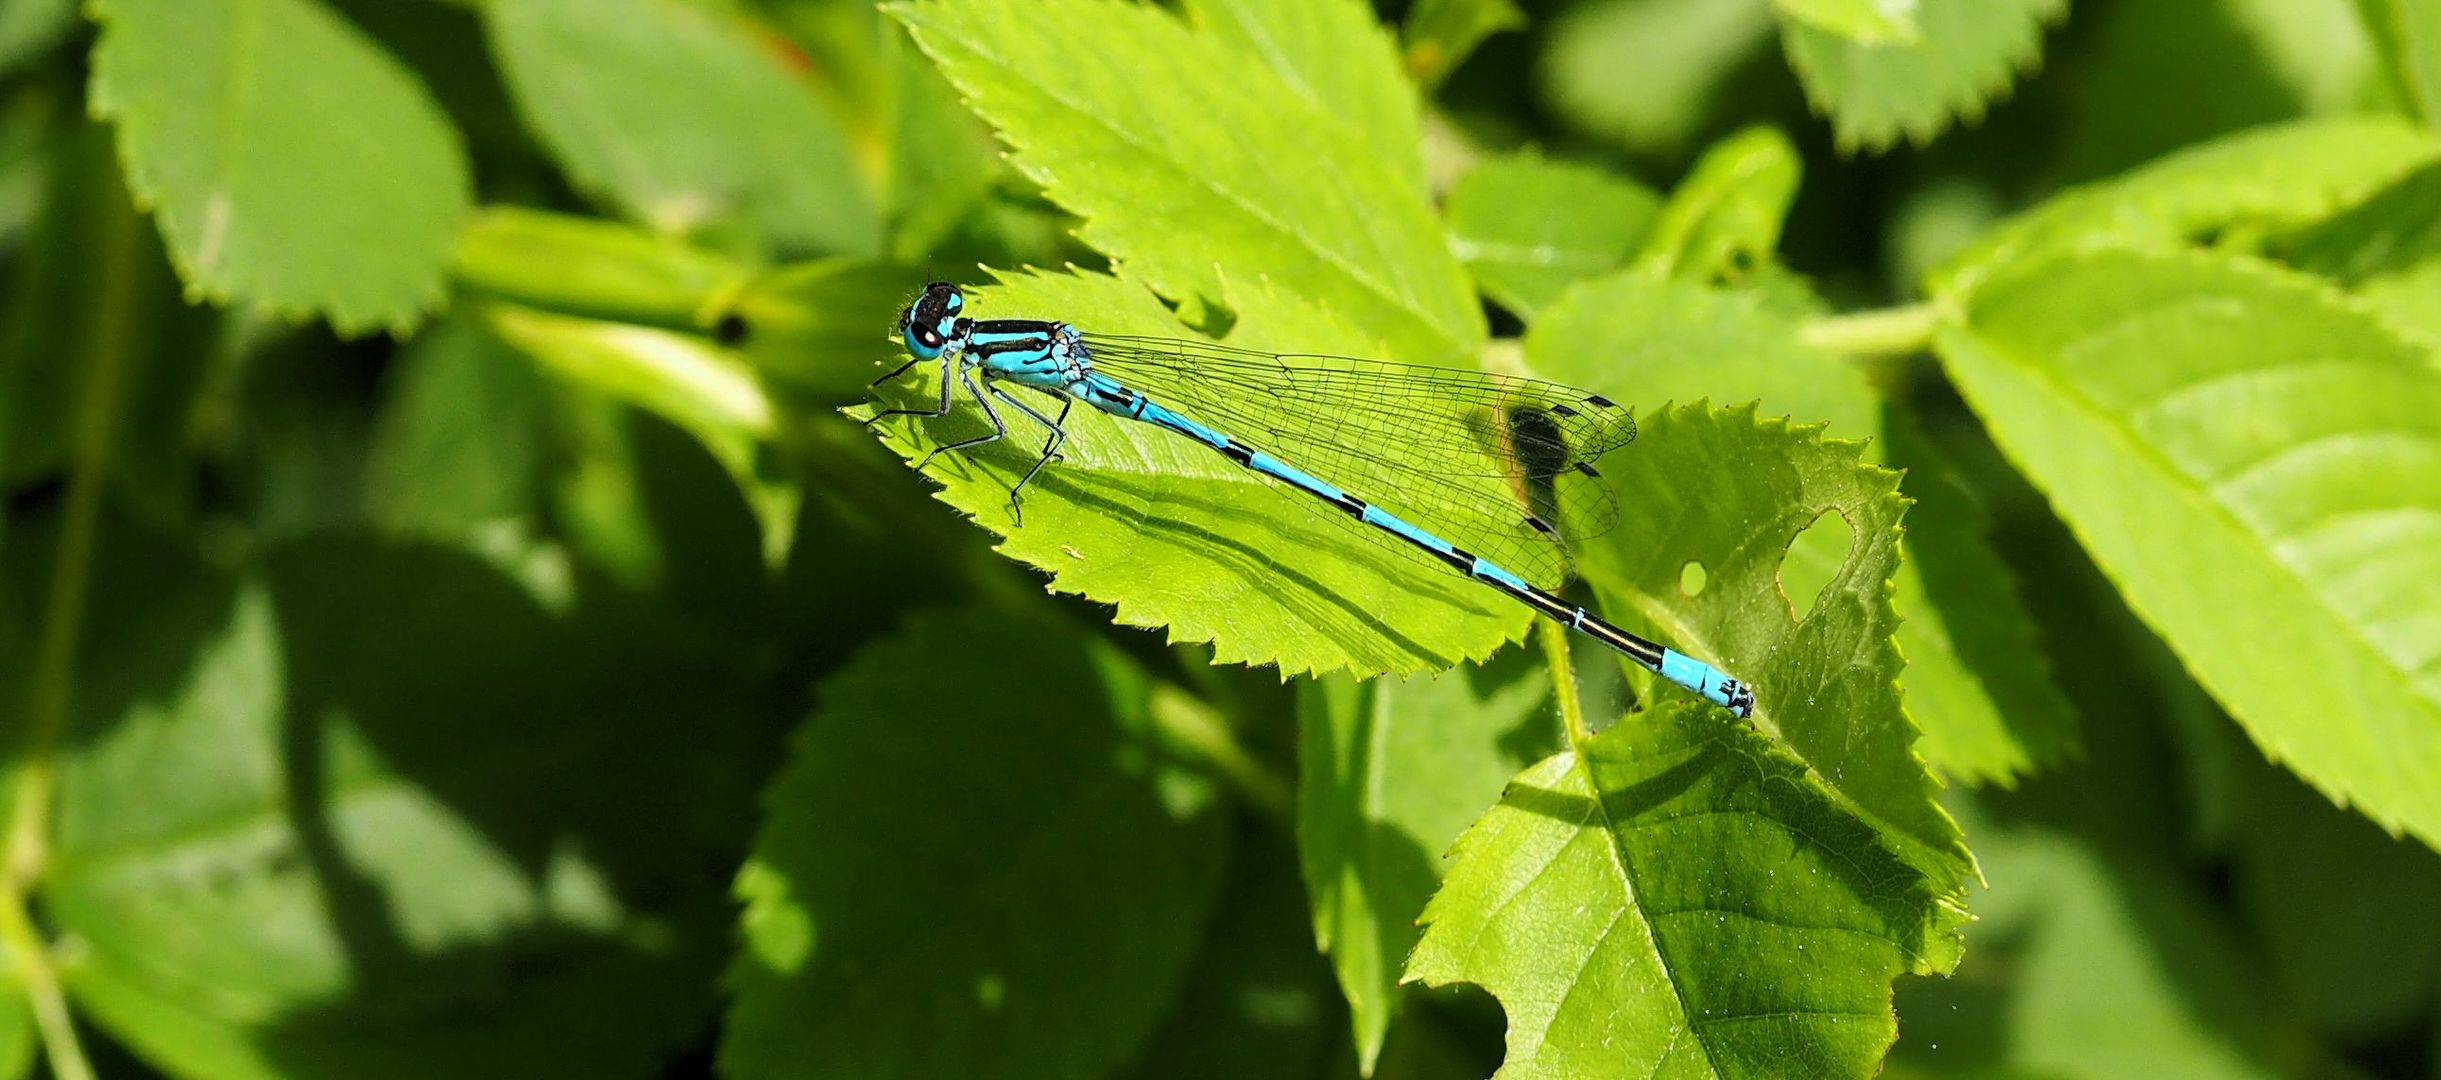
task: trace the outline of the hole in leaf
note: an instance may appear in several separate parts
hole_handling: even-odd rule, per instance
[[[1699,596],[1707,585],[1707,570],[1700,561],[1690,560],[1681,568],[1679,587],[1684,597],[1693,598]]]
[[[1817,516],[1791,543],[1780,567],[1779,583],[1783,595],[1798,622],[1808,618],[1846,559],[1854,541],[1853,527],[1837,511],[1825,511]]]

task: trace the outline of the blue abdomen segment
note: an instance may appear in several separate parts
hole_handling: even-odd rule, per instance
[[[1708,664],[1665,647],[1658,671],[1663,677],[1743,716],[1751,710],[1753,702],[1752,693],[1741,683]]]

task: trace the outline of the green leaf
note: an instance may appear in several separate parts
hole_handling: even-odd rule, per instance
[[[2428,1016],[2441,970],[2441,854],[2412,840],[2391,836],[2259,760],[2250,758],[2246,783],[2236,800],[2243,816],[2235,878],[2238,899],[2260,935],[2273,970],[2297,1009],[2323,1030],[2346,1043],[2365,1043]]]
[[[1010,415],[1011,437],[935,460],[925,474],[943,486],[939,497],[1003,537],[1000,552],[1053,575],[1052,588],[1114,605],[1121,624],[1166,628],[1172,641],[1212,642],[1219,663],[1274,664],[1287,674],[1348,669],[1360,676],[1444,669],[1486,655],[1523,632],[1530,617],[1527,609],[1437,564],[1386,552],[1381,537],[1320,500],[1270,481],[1179,435],[1084,407],[1071,411],[1063,455],[1026,487],[1022,527],[1014,520],[1008,490],[1039,457],[1043,438],[1025,417]],[[970,293],[967,309],[977,317],[1058,317],[1102,333],[1192,338],[1176,317],[1141,287],[1103,276],[1025,274]],[[1359,356],[1380,354],[1363,336],[1289,297],[1250,289],[1226,297],[1241,315],[1229,345]],[[900,417],[875,426],[911,462],[937,446],[988,431],[970,401],[931,425]],[[937,406],[938,367],[893,381],[884,402],[900,407]],[[1350,430],[1346,438],[1395,440],[1398,432]]]
[[[102,557],[91,648],[81,664],[75,737],[61,777],[53,850],[41,897],[55,930],[79,943],[78,961],[62,972],[83,1014],[167,1074],[238,1078],[525,1077],[568,1070],[587,1076],[646,1076],[708,1019],[726,904],[701,875],[692,830],[738,828],[734,697],[664,638],[631,647],[578,638],[511,583],[470,557],[434,548],[335,539],[282,546],[233,577],[200,570],[173,553],[122,540]]]
[[[74,0],[14,0],[0,9],[0,73],[6,73],[47,51],[61,40],[75,23],[77,10]]]
[[[2428,164],[2411,172],[2347,210],[2282,239],[2285,260],[2297,268],[2353,286],[2374,278],[2414,269],[2441,252],[2441,165]]]
[[[1001,615],[931,615],[866,651],[822,687],[823,708],[798,732],[789,761],[764,797],[769,813],[739,882],[744,947],[728,976],[735,996],[720,1052],[722,1075],[737,1077],[1092,1077],[1126,1061],[1155,1027],[1188,969],[1227,857],[1226,815],[1211,783],[1178,767],[1149,718],[1150,679],[1123,655],[1065,627]]]
[[[564,317],[505,304],[493,304],[485,311],[491,328],[512,345],[536,358],[555,374],[656,413],[696,435],[724,465],[742,477],[752,476],[755,445],[772,434],[777,424],[771,404],[747,366],[737,356],[698,337],[630,324]]]
[[[1675,158],[1727,113],[1723,100],[1739,87],[1739,75],[1763,54],[1774,26],[1769,0],[1599,0],[1569,7],[1552,21],[1550,46],[1539,64],[1545,97],[1567,122],[1641,154]],[[1621,72],[1633,72],[1632,88],[1622,84]]]
[[[750,270],[731,259],[676,240],[612,222],[515,207],[488,207],[476,214],[459,236],[454,268],[460,286],[478,293],[557,313],[691,330],[709,323],[706,312],[748,281]]]
[[[399,357],[375,427],[366,467],[365,500],[368,517],[387,532],[441,538],[467,537],[485,526],[531,515],[537,505],[546,451],[544,390],[532,365],[475,321],[450,317],[426,329]]]
[[[2356,6],[2376,45],[2382,71],[2401,100],[2429,125],[2441,123],[2441,5],[2429,0],[2356,0]]]
[[[1924,0],[1774,0],[1775,7],[1783,18],[1800,22],[1858,45],[1913,44],[1920,40],[1921,32],[1917,19],[1918,10]]]
[[[1373,157],[1420,192],[1425,186],[1416,90],[1403,76],[1388,32],[1377,22],[1370,4],[1356,0],[1187,0],[1185,8],[1200,35],[1235,44],[1321,113],[1338,119]]]
[[[91,108],[117,125],[121,159],[138,201],[151,207],[182,277],[195,296],[262,306],[288,316],[321,316],[346,334],[377,328],[404,330],[441,301],[451,242],[469,200],[468,168],[456,134],[422,86],[398,63],[316,0],[95,0],[103,31],[95,48]]]
[[[1530,151],[1488,159],[1461,177],[1448,195],[1446,210],[1451,245],[1487,296],[1529,321],[1575,281],[1621,266],[1653,221],[1660,200],[1649,189],[1591,166],[1547,159]]]
[[[1410,10],[1401,30],[1404,63],[1409,77],[1428,92],[1438,87],[1487,37],[1502,31],[1524,28],[1527,18],[1512,0],[1420,0]]]
[[[1801,164],[1794,146],[1774,128],[1751,128],[1711,146],[1664,203],[1644,242],[1636,265],[1657,275],[1734,283],[1774,260],[1782,229],[1799,185]]]
[[[1795,325],[1770,311],[1758,296],[1630,273],[1589,282],[1555,305],[1525,340],[1531,366],[1556,377],[1599,384],[1629,371],[1637,395],[1647,400],[1761,400],[1761,410],[1807,423],[1827,422],[1833,437],[1875,438],[1867,457],[1910,466],[1907,490],[1924,502],[1912,514],[1895,582],[1909,713],[1926,733],[1917,750],[1943,772],[1971,781],[2002,780],[2058,757],[2074,740],[2071,713],[2035,641],[2030,619],[2007,571],[1992,551],[1983,519],[1963,493],[1945,485],[1947,470],[1923,440],[1889,414],[1859,368],[1802,344]],[[1800,548],[1789,559],[1824,581],[1837,567]],[[1634,506],[1641,493],[1621,485],[1622,498]]]
[[[558,159],[576,186],[656,232],[682,234],[735,226],[781,250],[874,255],[881,247],[881,228],[839,126],[783,68],[783,54],[725,14],[671,0],[497,0],[484,8],[495,59],[530,127]]]
[[[1425,912],[1425,934],[1409,963],[1409,977],[1435,985],[1464,981],[1482,986],[1500,1000],[1510,1020],[1504,1077],[1804,1075],[1870,1077],[1897,1033],[1889,986],[1897,974],[1954,965],[1955,894],[1915,875],[1800,764],[1756,730],[1718,711],[1674,700],[1518,775],[1495,807],[1460,840],[1445,885]]]
[[[1512,650],[1498,668],[1467,668],[1433,679],[1379,680],[1361,685],[1340,676],[1299,687],[1301,746],[1297,833],[1312,911],[1313,939],[1329,956],[1353,1016],[1358,1061],[1369,1076],[1398,1009],[1400,967],[1417,942],[1416,920],[1440,882],[1441,855],[1499,794],[1511,775],[1557,746],[1549,671],[1532,663],[1530,653]]]
[[[1902,1029],[1890,1075],[2049,1078],[2053,1080],[2115,1080],[2134,1076],[2253,1080],[2318,1072],[2297,1059],[2303,1042],[2275,1048],[2281,1025],[2269,1006],[2277,992],[2220,910],[2171,864],[2101,839],[2024,822],[1967,816],[1984,797],[1960,800],[1992,885],[1977,907],[1976,947],[1949,980],[1903,980],[1897,997]],[[2082,771],[2055,797],[2090,802],[2108,799]]]
[[[905,266],[850,260],[822,260],[783,267],[757,277],[723,302],[714,323],[743,337],[735,345],[758,373],[781,387],[807,395],[827,407],[865,398],[868,383],[899,355],[889,314],[900,310],[925,286],[926,276]]]
[[[1579,546],[1579,570],[1615,621],[1646,628],[1681,651],[1711,661],[1756,689],[1755,723],[1806,764],[1844,811],[1869,823],[1885,845],[1950,902],[1976,870],[1955,825],[1933,799],[1937,785],[1913,748],[1920,732],[1901,707],[1898,681],[1903,660],[1892,637],[1899,624],[1891,603],[1903,499],[1896,474],[1861,461],[1861,443],[1826,440],[1819,427],[1794,428],[1782,420],[1758,420],[1751,405],[1721,412],[1680,405],[1647,416],[1637,444],[1604,457],[1601,468],[1622,493],[1633,493],[1637,510],[1600,541]],[[1826,513],[1844,520],[1852,537],[1846,555],[1806,611],[1794,610],[1781,582],[1790,542]],[[1954,961],[1955,944],[1941,944],[1949,930],[1928,924],[1924,940],[1909,947],[1941,968]],[[1690,562],[1703,568],[1700,588],[1688,595]]]
[[[1996,273],[1938,342],[1950,375],[2014,463],[2036,483],[2121,592],[2267,753],[2375,820],[2441,845],[2441,628],[2441,598],[2441,375],[2427,353],[2311,280],[2255,262],[2208,256],[2106,251],[2034,261]]]
[[[2018,73],[2038,60],[2043,26],[2064,14],[2067,0],[1920,0],[1912,16],[1919,35],[1871,41],[1837,33],[1814,21],[1784,19],[1782,44],[1816,108],[1830,115],[1842,148],[1883,149],[1905,137],[1919,143],[1928,142],[1956,120],[1976,121],[1995,97],[2005,92]]]
[[[2174,249],[2217,231],[2286,232],[2324,220],[2369,197],[2441,155],[2429,134],[2394,118],[2366,116],[2307,121],[2244,132],[2174,154],[2118,178],[2062,193],[1994,230],[1935,276],[1929,291],[1963,296],[1994,270],[2044,253],[2105,247]]]
[[[1224,283],[1268,279],[1271,288],[1327,306],[1363,334],[1387,344],[1391,358],[1417,362],[1450,362],[1474,356],[1486,336],[1481,310],[1421,193],[1396,167],[1377,159],[1367,139],[1227,40],[1193,31],[1158,9],[1095,0],[928,0],[891,7],[973,105],[1014,148],[1014,162],[1057,202],[1084,218],[1077,235],[1167,297],[1214,302],[1228,291]],[[1284,161],[1278,149],[1294,145],[1295,162]]]
[[[1338,1075],[1318,1070],[1328,1051],[1343,1061],[1340,1014],[1329,970],[1315,953],[1295,855],[1285,835],[1273,828],[1244,829],[1231,843],[1232,862],[1226,888],[1218,900],[1202,948],[1173,1009],[1133,1068],[1120,1075],[1137,1080],[1269,1080]]]

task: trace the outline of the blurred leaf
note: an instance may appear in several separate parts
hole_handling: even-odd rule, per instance
[[[1342,1020],[1329,970],[1315,953],[1294,852],[1278,831],[1244,828],[1231,844],[1232,866],[1195,964],[1187,973],[1175,1007],[1134,1067],[1120,1075],[1138,1080],[1290,1080],[1317,1076],[1327,1051],[1334,1049]]]
[[[1464,668],[1434,679],[1381,680],[1360,684],[1341,676],[1299,686],[1301,750],[1297,832],[1311,906],[1313,939],[1329,956],[1352,1012],[1359,1065],[1370,1075],[1399,1006],[1400,967],[1418,939],[1416,920],[1441,881],[1441,856],[1519,769],[1557,746],[1549,670],[1533,663],[1528,652],[1511,651],[1497,668]]]
[[[1994,98],[2004,93],[2020,71],[2032,67],[2039,58],[2043,26],[2064,14],[2067,0],[1921,0],[1915,6],[1916,36],[1869,40],[1834,32],[1815,22],[1784,19],[1782,45],[1815,107],[1829,115],[1842,148],[1885,149],[1903,137],[1928,143],[1955,120],[1977,121]]]
[[[2092,43],[2071,60],[2080,90],[2066,105],[2059,147],[2044,169],[2064,181],[2081,181],[2124,170],[2189,145],[2258,125],[2292,120],[2307,112],[2315,80],[2343,79],[2349,65],[2343,37],[2358,32],[2348,0],[2151,0],[2079,11],[2080,28]],[[2128,109],[2126,102],[2174,95],[2192,99],[2179,109]],[[2361,95],[2345,92],[2331,107],[2344,112],[2362,111]],[[2288,71],[2281,63],[2286,53],[2296,54]],[[2185,93],[2195,87],[2211,87],[2209,94]]]
[[[1368,140],[1230,43],[1152,8],[1077,0],[927,0],[891,9],[1014,150],[1016,165],[1083,220],[1077,235],[1168,297],[1212,302],[1228,292],[1224,282],[1268,279],[1270,288],[1325,305],[1403,361],[1449,362],[1472,357],[1485,337],[1482,314],[1420,191],[1399,167],[1377,160]],[[1292,168],[1274,150],[1289,144],[1300,148]]]
[[[351,25],[313,0],[94,0],[103,31],[95,48],[92,109],[115,123],[130,188],[152,210],[190,292],[222,304],[251,303],[291,317],[320,316],[346,334],[381,328],[402,332],[441,301],[449,248],[469,198],[468,168],[456,135],[420,83]]]
[[[2369,305],[2403,334],[2410,335],[2432,349],[2441,350],[2441,260],[2435,260],[2364,282],[2357,286],[2355,295]]]
[[[2368,116],[2299,122],[2250,130],[2174,154],[2115,179],[2068,191],[2001,225],[1934,276],[1932,292],[1970,294],[1991,271],[2045,252],[2112,247],[2171,249],[2219,231],[2254,230],[2269,232],[2293,230],[2330,217],[2367,198],[2441,155],[2429,134],[2393,118]]]
[[[2253,761],[2238,801],[2243,815],[2236,879],[2239,901],[2251,918],[2289,1001],[2322,1029],[2349,1043],[2377,1039],[2432,1015],[2435,986],[2441,983],[2441,858],[2431,848],[2389,835],[2269,766]]]
[[[74,0],[12,0],[0,8],[0,75],[40,56],[62,40],[76,20],[77,10]]]
[[[478,293],[557,313],[682,329],[706,326],[705,312],[747,281],[751,270],[735,261],[672,238],[601,220],[512,207],[489,207],[478,212],[460,234],[454,267],[460,286]]]
[[[1638,511],[1596,543],[1581,545],[1578,568],[1614,621],[1650,629],[1682,651],[1709,659],[1755,688],[1757,726],[1804,763],[1844,813],[1862,819],[1943,905],[1956,906],[1975,866],[1954,824],[1933,799],[1938,785],[1913,747],[1920,733],[1901,706],[1898,683],[1903,660],[1892,635],[1900,625],[1889,596],[1899,566],[1898,519],[1907,500],[1897,492],[1898,475],[1863,462],[1859,443],[1826,439],[1821,429],[1756,418],[1752,405],[1717,412],[1698,405],[1662,409],[1647,417],[1638,444],[1606,456],[1602,466],[1621,491],[1635,493]],[[1781,585],[1791,541],[1825,513],[1844,519],[1852,536],[1848,551],[1807,611],[1794,611]],[[1955,946],[1944,921],[1928,916],[1924,940],[1908,947],[1932,969],[1954,964]],[[1689,596],[1685,568],[1692,561],[1704,570],[1701,588]],[[1704,475],[1739,477],[1734,485],[1688,479]]]
[[[1944,969],[1956,963],[1955,926],[1965,918],[1948,886],[1928,887],[1810,774],[1757,730],[1720,712],[1675,700],[1521,774],[1456,847],[1447,882],[1426,911],[1424,936],[1409,964],[1409,977],[1430,983],[1473,982],[1499,997],[1510,1019],[1505,1077],[1806,1075],[1872,1077],[1896,1033],[1889,984],[1901,972]]]
[[[1636,398],[1646,401],[1761,400],[1762,411],[1808,424],[1827,422],[1830,437],[1874,438],[1866,458],[1910,467],[1906,490],[1926,503],[1911,511],[1894,599],[1903,618],[1895,638],[1906,661],[1907,712],[1925,732],[1917,748],[1937,769],[1969,782],[2000,781],[2054,760],[2074,743],[2073,723],[2013,581],[1992,550],[1985,522],[1961,492],[1943,487],[1946,477],[1921,440],[1899,430],[1858,367],[1802,344],[1795,325],[1768,310],[1758,296],[1630,273],[1589,281],[1552,308],[1526,339],[1532,367],[1562,379],[1599,384],[1632,372]],[[1829,580],[1840,551],[1820,560],[1803,548],[1789,553],[1790,564]],[[1620,494],[1634,506],[1645,494],[1620,483]],[[1621,453],[1640,456],[1650,445],[1641,441]]]
[[[1735,283],[1775,260],[1781,233],[1799,184],[1801,165],[1795,150],[1786,137],[1774,129],[1754,127],[1711,146],[1668,197],[1644,240],[1636,265],[1656,275]]]
[[[1227,856],[1226,817],[1210,783],[1180,766],[1148,717],[1149,679],[1127,659],[1079,634],[1007,615],[923,616],[825,683],[822,709],[799,730],[789,762],[764,797],[769,813],[739,882],[744,946],[726,980],[735,994],[721,1046],[720,1070],[727,1076],[1053,1077],[1097,1075],[1127,1060],[1154,1030],[1188,971]]]
[[[1420,192],[1424,184],[1416,89],[1403,77],[1390,34],[1376,19],[1371,4],[1356,0],[1186,0],[1185,7],[1200,35],[1232,43],[1270,69],[1290,89],[1323,114],[1337,118],[1375,160]]]
[[[735,830],[733,705],[702,665],[659,640],[633,648],[580,639],[472,558],[425,547],[322,540],[283,547],[231,578],[122,543],[97,575],[94,645],[80,672],[78,735],[62,777],[53,862],[41,895],[57,929],[80,942],[80,960],[65,971],[75,1000],[95,1022],[170,1074],[223,1077],[520,1077],[569,1070],[592,1076],[645,1076],[711,1012],[709,981],[725,905],[694,873],[703,838]]]
[[[1921,32],[1917,19],[1918,9],[1925,0],[1774,0],[1775,7],[1783,18],[1798,21],[1857,45],[1914,44],[1920,40]]]
[[[1287,674],[1350,669],[1359,675],[1439,669],[1489,654],[1527,626],[1529,611],[1434,561],[1386,554],[1380,535],[1320,501],[1260,476],[1179,435],[1084,407],[1071,411],[1063,457],[1027,485],[1023,526],[1015,523],[1008,490],[1039,457],[1041,444],[1030,419],[1011,415],[1012,437],[936,460],[926,471],[943,499],[1002,537],[1001,553],[1053,575],[1052,588],[1116,605],[1120,624],[1166,628],[1171,641],[1212,641],[1217,663],[1273,664]],[[1193,337],[1168,310],[1139,286],[1104,276],[1009,275],[997,286],[970,292],[968,310],[981,317],[1057,316],[1104,333]],[[1296,299],[1250,289],[1226,297],[1241,315],[1229,344],[1364,356],[1379,354],[1363,337]],[[899,455],[915,462],[935,446],[988,431],[968,400],[947,420],[926,424],[902,417],[875,426]],[[883,404],[929,408],[937,404],[937,365],[890,383]],[[1349,438],[1396,438],[1396,432],[1349,432]]]
[[[2426,353],[2312,281],[2258,262],[2194,255],[2101,252],[2032,261],[1997,272],[1938,341],[1948,371],[2007,454],[2047,495],[2112,581],[2267,753],[2379,822],[2441,845],[2441,623],[2429,616],[2441,603],[2441,375]]]
[[[1621,265],[1652,224],[1660,200],[1647,188],[1590,166],[1546,159],[1531,151],[1488,159],[1461,177],[1446,198],[1450,245],[1472,273],[1485,294],[1528,321],[1560,295],[1570,283]]]
[[[1512,0],[1419,0],[1409,11],[1400,33],[1406,73],[1427,93],[1438,87],[1487,38],[1502,31],[1524,28],[1528,19]]]
[[[1979,903],[1974,950],[1948,980],[1902,980],[1898,1004],[1903,1027],[1891,1075],[1912,1075],[2114,1080],[2136,1076],[2247,1080],[2317,1073],[2274,1051],[2269,985],[2216,909],[2167,866],[2126,854],[2089,838],[2023,825],[2000,826],[1969,819],[1992,889]],[[2079,795],[2092,798],[2091,785],[2080,780]]]
[[[742,338],[736,345],[757,373],[791,391],[807,394],[822,406],[833,406],[866,397],[868,383],[902,360],[896,347],[896,317],[927,282],[924,274],[904,266],[847,260],[824,260],[781,267],[751,280],[726,301],[720,314]]]
[[[1544,95],[1564,120],[1642,154],[1674,158],[1712,124],[1715,101],[1749,62],[1762,55],[1774,25],[1769,0],[1597,0],[1568,8],[1552,22],[1550,45],[1539,63]]]
[[[2382,72],[2411,113],[2430,125],[2441,124],[2441,4],[2431,0],[2356,0],[2356,5],[2375,44]]]
[[[367,463],[365,500],[372,522],[392,533],[443,538],[464,537],[485,525],[532,514],[537,508],[545,453],[544,394],[532,364],[475,321],[449,317],[427,328],[402,353],[388,380]]]
[[[776,423],[770,403],[747,366],[735,355],[694,336],[628,324],[565,317],[497,303],[485,311],[491,327],[507,342],[534,357],[554,374],[655,413],[697,436],[721,463],[742,478],[752,477],[756,443],[772,434]]]
[[[673,0],[495,0],[484,7],[494,56],[528,124],[557,157],[576,186],[655,232],[681,235],[735,225],[782,251],[874,255],[881,249],[881,228],[840,128],[785,69],[782,54],[725,13]]]

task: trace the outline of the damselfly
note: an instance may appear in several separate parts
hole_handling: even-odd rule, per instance
[[[1322,500],[1358,523],[1595,639],[1680,686],[1745,716],[1753,709],[1752,689],[1705,663],[1611,625],[1553,592],[1567,576],[1565,541],[1596,535],[1616,521],[1616,501],[1594,470],[1593,460],[1635,438],[1630,411],[1597,394],[1540,380],[1337,357],[1264,353],[1184,340],[1087,334],[1058,321],[965,318],[963,294],[955,285],[930,283],[901,315],[900,335],[912,359],[875,382],[887,382],[923,361],[941,364],[936,409],[888,409],[873,416],[946,416],[961,385],[980,407],[991,431],[937,448],[923,459],[996,441],[1010,431],[995,401],[1040,423],[1048,433],[1037,460],[1011,489],[1012,507],[1020,507],[1023,489],[1061,451],[1070,407],[1080,400],[1106,413],[1163,428],[1215,450],[1235,464]],[[1008,392],[1003,382],[1029,388],[1058,403],[1055,414]],[[1349,433],[1394,433],[1396,447],[1367,447]]]

